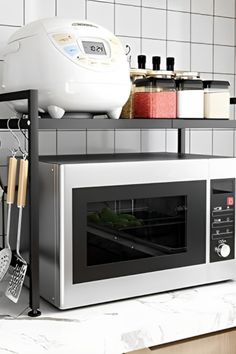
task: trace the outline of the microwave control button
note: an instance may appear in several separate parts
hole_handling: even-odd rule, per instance
[[[231,250],[229,245],[225,244],[226,243],[221,243],[216,249],[217,254],[221,257],[225,258],[229,256]]]
[[[227,197],[227,205],[230,206],[234,205],[234,197]]]

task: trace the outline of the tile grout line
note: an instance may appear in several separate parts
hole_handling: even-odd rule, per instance
[[[167,58],[168,46],[168,9],[167,11],[168,7],[168,0],[166,0],[166,15],[165,13],[166,17],[166,31],[165,42],[165,46],[166,56]]]
[[[142,0],[141,1],[140,6],[141,4],[140,11],[140,34],[139,32],[140,36],[139,38],[140,40],[140,51],[142,55],[143,53],[143,39],[142,35],[143,31],[143,24],[142,20],[143,12],[143,5]]]
[[[87,2],[88,4],[87,0],[85,0],[85,18],[86,20],[88,15],[88,11]]]
[[[26,7],[25,0],[23,0],[23,25],[27,24],[26,23]]]
[[[191,13],[192,9],[192,0],[190,0],[190,71],[192,71],[192,11]]]
[[[151,6],[143,5],[143,8],[151,9],[156,10],[163,10],[163,11],[167,10],[171,12],[184,13],[191,13],[190,10],[189,11],[170,9],[161,7],[157,7]],[[116,4],[125,6],[130,7],[140,8],[140,5],[130,4],[119,2],[116,3]],[[210,13],[194,12],[192,12],[192,14],[200,15],[205,16],[211,17],[214,16]],[[111,4],[111,2],[110,1],[102,0],[86,0],[90,2],[101,3],[106,3]],[[234,19],[234,17],[230,16],[219,15],[215,15],[216,17],[230,19]]]
[[[115,0],[113,0],[113,7],[114,5],[113,12],[113,23],[114,21],[113,26],[114,34],[116,34],[116,7]]]
[[[55,16],[59,15],[58,14],[58,5],[57,0],[55,0]]]
[[[235,88],[236,80],[236,75],[235,77],[236,71],[236,5],[235,3],[234,16],[234,46],[235,44],[234,53],[234,96],[235,98],[236,86]],[[235,138],[236,140],[235,133],[236,135],[236,131],[234,128],[233,133],[233,155],[235,158],[236,154],[236,150],[235,152],[236,145],[235,145],[236,143]],[[236,113],[235,106],[234,104],[233,111],[233,117],[234,121],[236,119],[235,115]]]
[[[166,10],[165,8],[166,14],[165,13],[166,19],[166,28],[165,45],[165,49],[166,59],[168,55],[168,0],[166,0]],[[165,152],[169,152],[167,150],[167,129],[164,130],[165,142]]]
[[[212,50],[212,64],[213,80],[214,80],[216,73],[215,75],[214,68],[215,61],[214,59],[215,49],[214,45],[215,41],[215,0],[213,0],[213,23],[212,40],[212,45],[213,43]],[[212,138],[211,151],[211,155],[213,155],[214,149],[214,129],[212,129]]]
[[[194,44],[210,46],[213,46],[213,44],[208,42],[202,42],[190,41],[182,40],[168,39],[168,42],[179,43]],[[123,38],[140,39],[140,37],[139,36],[135,36],[120,34],[115,34],[119,37]],[[156,41],[160,41],[165,42],[166,40],[165,38],[143,37],[141,38],[143,39]],[[235,48],[235,45],[215,44],[215,46],[231,48]]]

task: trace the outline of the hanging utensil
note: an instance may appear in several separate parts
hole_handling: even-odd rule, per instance
[[[8,177],[7,198],[8,209],[7,224],[7,228],[5,244],[5,248],[3,248],[0,252],[0,281],[2,280],[6,273],[9,268],[11,262],[12,254],[9,241],[10,232],[11,218],[11,210],[13,203],[14,205],[15,193],[15,184],[16,178],[17,164],[17,160],[14,156],[9,159]]]
[[[17,235],[16,248],[16,264],[14,268],[12,276],[5,294],[9,299],[16,303],[18,301],[24,281],[25,276],[27,268],[27,263],[21,255],[20,252],[21,227],[22,221],[22,215],[23,209],[26,204],[27,181],[28,175],[28,160],[26,160],[26,155],[20,160],[19,181],[18,188],[17,207],[19,208],[18,223]]]

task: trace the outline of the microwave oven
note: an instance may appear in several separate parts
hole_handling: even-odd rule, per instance
[[[120,154],[65,156],[48,156],[40,158],[40,292],[42,297],[60,309],[65,309],[144,295],[230,279],[234,277],[236,269],[235,256],[235,187],[236,165],[234,158],[172,153],[143,153],[139,154]]]

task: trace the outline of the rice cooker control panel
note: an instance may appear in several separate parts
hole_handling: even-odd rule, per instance
[[[210,262],[214,262],[226,260],[230,259],[234,259],[235,237],[235,179],[225,179],[221,180],[211,180],[211,202],[210,233]]]
[[[104,39],[97,37],[79,37],[74,33],[60,32],[62,33],[56,33],[50,34],[51,40],[55,47],[64,55],[74,62],[88,68],[94,67],[101,68],[101,64],[104,67],[110,65],[115,62],[122,54],[122,47],[119,41],[115,36],[110,38]]]

